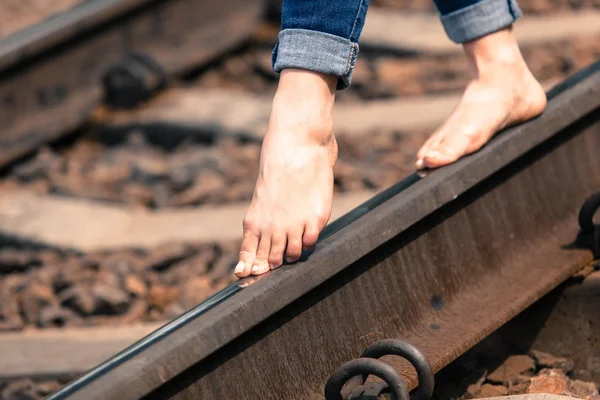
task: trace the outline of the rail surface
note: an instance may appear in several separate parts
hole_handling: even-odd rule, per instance
[[[167,76],[181,73],[210,61],[224,52],[248,39],[255,30],[263,12],[262,0],[221,0],[216,4],[211,0],[88,0],[54,17],[0,40],[0,120],[2,124],[0,135],[0,167],[45,143],[65,135],[85,122],[94,108],[103,101],[102,78],[109,69],[123,62],[126,56],[136,53],[150,56]]]
[[[600,63],[595,64],[551,90],[547,110],[538,118],[499,134],[482,150],[450,166],[422,175],[412,175],[331,224],[321,237],[315,250],[301,261],[258,278],[248,278],[234,284],[58,391],[51,399],[105,399],[110,398],[295,399],[322,398],[326,380],[339,365],[358,356],[370,344],[385,338],[400,338],[420,348],[436,372],[562,282],[593,257],[591,251],[572,246],[578,234],[577,213],[587,197],[600,189]],[[418,385],[414,370],[401,360],[393,359],[388,362],[403,374],[411,389]]]

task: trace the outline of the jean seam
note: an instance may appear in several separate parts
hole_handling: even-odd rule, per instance
[[[353,37],[356,29],[356,26],[358,22],[360,15],[361,15],[365,0],[361,0],[355,18],[352,28],[352,29],[349,36],[349,40],[352,42],[354,42],[355,41]]]
[[[347,75],[350,73],[352,66],[352,61],[355,49],[355,43],[353,42],[351,42],[351,46],[350,53],[348,59],[347,67],[345,73],[346,76],[345,76],[347,79]]]
[[[483,0],[463,8],[441,16],[441,20],[448,36],[451,40],[457,43],[464,43],[497,31],[510,25],[521,16],[519,7],[515,0]]]

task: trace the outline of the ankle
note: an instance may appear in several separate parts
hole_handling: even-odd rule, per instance
[[[333,106],[334,106],[337,77],[308,71],[287,69],[282,72],[276,95],[274,97],[268,132],[270,135],[287,136],[292,136],[295,141],[305,141],[311,143],[326,145],[331,143],[333,135]]]
[[[493,73],[499,69],[507,70],[505,69],[527,68],[522,56],[511,26],[464,44],[463,49],[467,59],[469,70],[474,77],[478,78],[489,73]]]
[[[277,91],[273,103],[293,105],[314,104],[321,107],[325,106],[332,109],[334,103],[336,90],[337,77],[333,76],[305,70],[291,69],[285,69],[281,73]]]

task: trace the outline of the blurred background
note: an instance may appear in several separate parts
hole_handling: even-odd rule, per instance
[[[246,1],[243,10],[226,2],[201,1],[202,13],[218,15],[219,27],[206,23],[207,34],[195,42],[196,33],[185,33],[184,28],[204,29],[204,22],[193,23],[194,14],[168,46],[162,43],[154,49],[149,39],[141,46],[151,57],[141,89],[122,87],[117,70],[103,69],[92,90],[104,99],[80,114],[81,121],[1,166],[0,181],[0,332],[14,335],[0,343],[17,349],[23,333],[47,330],[134,326],[139,330],[114,335],[114,341],[84,361],[69,362],[69,353],[62,353],[63,363],[28,368],[25,357],[0,366],[0,391],[5,398],[38,398],[57,389],[65,381],[166,321],[176,317],[234,281],[232,269],[237,259],[242,220],[256,180],[261,141],[278,78],[269,63],[279,28],[279,2]],[[336,130],[340,156],[335,171],[336,198],[333,219],[414,172],[415,151],[452,110],[469,78],[460,47],[447,40],[431,0],[372,0],[351,88],[337,95]],[[525,16],[514,26],[525,58],[534,75],[548,88],[600,58],[600,0],[520,0]],[[0,5],[0,52],[40,24],[50,24],[68,13],[99,1],[1,0]],[[151,33],[162,24],[176,26],[186,9],[184,0],[174,0],[152,12],[153,23],[143,28]],[[111,57],[118,47],[105,46],[103,51],[86,56],[90,75],[96,73],[93,65]],[[4,96],[5,137],[14,126],[13,98]],[[73,113],[65,102],[50,112],[63,121]],[[62,378],[43,379],[33,373],[43,367]],[[240,38],[233,43],[217,44],[237,28]],[[115,39],[125,43],[139,33],[133,28]],[[52,62],[52,50],[26,68]],[[17,72],[12,70],[1,77],[8,86]],[[69,79],[68,64],[63,65],[60,79]],[[40,73],[40,81],[51,81],[56,75]],[[45,102],[45,92],[36,91],[39,102]],[[24,117],[35,119],[38,114],[31,112]],[[135,13],[120,18],[137,18]]]

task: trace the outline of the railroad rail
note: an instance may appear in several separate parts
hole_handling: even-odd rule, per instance
[[[92,112],[105,98],[103,79],[108,72],[117,68],[120,73],[112,86],[122,85],[124,81],[138,91],[155,89],[168,78],[207,63],[248,39],[255,30],[264,12],[263,3],[259,0],[223,0],[215,4],[210,0],[89,0],[49,19],[0,40],[0,117],[3,127],[0,137],[0,167],[46,143],[64,136],[84,123]]]
[[[242,279],[61,389],[49,399],[162,399],[171,398],[234,399],[294,399],[323,398],[326,383],[338,368],[381,340],[397,339],[419,349],[435,373],[560,284],[581,267],[595,258],[586,233],[579,230],[578,214],[586,199],[600,190],[600,61],[560,84],[548,93],[548,108],[540,117],[499,134],[481,150],[450,166],[423,174],[414,174],[363,204],[326,228],[314,250],[295,265],[288,265],[263,277]],[[385,362],[404,377],[408,390],[419,385],[416,373],[407,361],[392,357]]]

